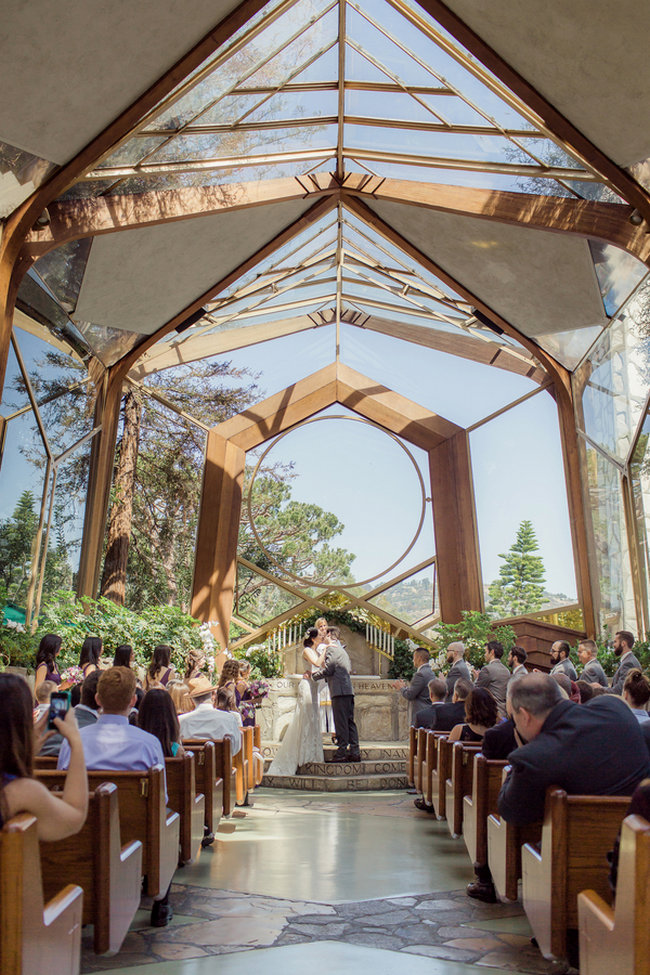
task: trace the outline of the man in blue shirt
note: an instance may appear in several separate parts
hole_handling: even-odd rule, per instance
[[[126,667],[112,667],[102,673],[97,684],[96,700],[101,710],[98,721],[79,730],[88,770],[145,771],[155,765],[161,765],[165,770],[165,761],[161,744],[157,738],[141,729],[129,724],[128,716],[136,701],[136,680],[134,672]],[[151,917],[152,926],[161,927],[168,924],[173,914],[168,889],[164,896],[154,901]],[[69,742],[64,741],[58,759],[58,769],[67,769],[70,757]],[[167,797],[165,778],[165,802]]]

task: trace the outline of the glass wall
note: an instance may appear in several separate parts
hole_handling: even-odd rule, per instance
[[[11,607],[13,618],[25,616],[28,623],[38,615],[41,602],[57,589],[73,589],[76,585],[85,507],[91,439],[96,433],[93,417],[94,398],[86,367],[65,344],[34,324],[29,331],[18,327],[14,329],[0,411],[2,419],[2,462],[0,468],[0,597],[3,607]]]
[[[648,562],[647,558],[648,524],[645,515],[650,502],[648,479],[645,470],[647,432],[645,419],[650,380],[650,278],[646,277],[591,349],[574,375],[574,391],[583,483],[587,508],[591,569],[597,589],[595,594],[600,626],[614,630],[624,628],[643,636],[647,618]],[[626,512],[624,497],[625,478],[629,479],[632,495]],[[640,572],[635,604],[634,569],[638,564]]]

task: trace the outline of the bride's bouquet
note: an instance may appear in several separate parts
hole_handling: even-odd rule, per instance
[[[82,667],[75,665],[69,667],[61,673],[61,680],[60,689],[65,690],[83,682],[84,678]]]

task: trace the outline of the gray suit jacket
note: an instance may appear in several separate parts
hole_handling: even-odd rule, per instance
[[[585,665],[579,679],[592,683],[598,683],[604,687],[609,687],[609,682],[601,664],[594,658]]]
[[[413,713],[415,714],[418,708],[430,704],[430,698],[428,688],[429,683],[435,676],[429,664],[425,664],[415,672],[408,687],[401,689],[401,695],[413,703]]]
[[[612,679],[612,691],[616,694],[622,695],[624,680],[631,669],[641,669],[641,664],[631,651],[628,657],[619,666]]]
[[[500,660],[496,658],[481,668],[476,682],[476,686],[485,688],[491,693],[497,704],[499,713],[501,716],[505,715],[506,693],[507,686],[511,676],[509,669]]]
[[[345,696],[353,696],[354,693],[350,676],[351,663],[348,654],[340,644],[333,644],[326,650],[323,667],[312,672],[311,676],[314,681],[325,679],[329,687],[330,697]]]
[[[458,659],[452,666],[446,678],[447,688],[446,702],[451,702],[456,681],[460,678],[466,679],[471,682],[471,675],[467,664],[464,659]]]
[[[568,658],[565,658],[557,664],[553,666],[550,672],[551,676],[556,673],[565,673],[571,680],[576,681],[578,678],[574,667],[572,663]]]

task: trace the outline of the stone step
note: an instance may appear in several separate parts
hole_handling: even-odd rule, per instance
[[[308,763],[298,768],[297,775],[338,777],[345,776],[388,775],[406,775],[406,761],[399,759],[395,761],[364,761],[353,763],[349,762],[343,763],[326,762],[322,763]]]
[[[360,742],[360,749],[361,758],[365,761],[391,761],[408,760],[408,744],[398,743],[372,742]],[[279,742],[262,742],[262,755],[267,760],[273,757],[279,747]],[[326,759],[331,758],[336,751],[336,746],[324,741],[324,754]]]
[[[366,775],[348,775],[332,776],[324,775],[264,776],[261,785],[265,787],[320,792],[345,792],[402,790],[408,787],[407,775],[394,774],[390,775],[376,774]],[[350,764],[349,768],[356,767]]]

